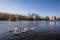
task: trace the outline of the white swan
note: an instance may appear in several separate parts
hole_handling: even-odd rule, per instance
[[[15,34],[21,33],[20,32],[20,31],[16,26],[13,32]]]
[[[18,30],[18,28],[16,26],[14,30]]]
[[[35,28],[33,27],[29,29],[33,31]]]
[[[21,31],[23,32],[27,32],[29,29],[30,28],[25,28]]]

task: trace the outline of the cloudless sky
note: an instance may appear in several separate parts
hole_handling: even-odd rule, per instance
[[[60,17],[60,0],[0,0],[0,12],[6,12],[16,14],[28,15],[30,13],[34,13],[39,15],[40,16],[44,16],[42,17],[47,16],[55,16]]]

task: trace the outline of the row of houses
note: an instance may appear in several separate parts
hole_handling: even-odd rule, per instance
[[[57,19],[56,16],[54,16],[48,17],[50,16],[42,17],[35,14],[31,14],[33,15],[25,16],[21,16],[13,15],[15,16],[10,16],[11,20],[56,20]]]
[[[27,17],[32,17],[33,19],[40,20],[56,20],[56,16],[52,16],[48,17],[50,16],[43,17],[39,16],[36,14],[32,14]]]
[[[14,20],[12,21],[17,20],[54,20],[52,21],[57,20],[56,16],[52,16],[48,17],[50,16],[42,17],[36,14],[29,14],[28,16],[16,15],[14,15],[10,16],[11,20]]]
[[[13,21],[18,20],[58,20],[56,19],[60,20],[60,18],[56,18],[56,16],[52,16],[48,17],[50,16],[43,17],[38,15],[34,13],[27,15],[29,16],[21,15],[11,14],[0,12],[0,20],[9,20],[9,19]]]

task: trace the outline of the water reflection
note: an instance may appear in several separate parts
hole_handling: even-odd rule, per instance
[[[51,26],[56,26],[56,21],[50,21],[49,24]]]
[[[38,29],[38,31],[42,29],[42,30],[45,29],[52,29],[56,28],[56,21],[29,21],[26,23],[30,23],[28,25],[28,27],[33,27],[34,26],[37,31]]]
[[[17,27],[22,28],[30,27],[30,28],[34,26],[35,29],[38,30],[43,29],[47,29],[58,28],[56,27],[60,26],[60,22],[56,21],[17,21],[13,22],[5,21],[1,21],[0,24],[0,33],[3,32],[5,32],[10,29],[13,28]]]

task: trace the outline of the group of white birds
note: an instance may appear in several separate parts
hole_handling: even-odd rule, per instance
[[[29,27],[21,29],[20,29],[17,27],[15,27],[14,30],[12,28],[12,30],[8,30],[11,31],[13,30],[13,33],[13,34],[17,34],[25,32],[32,31],[35,29],[34,27],[30,28]]]

